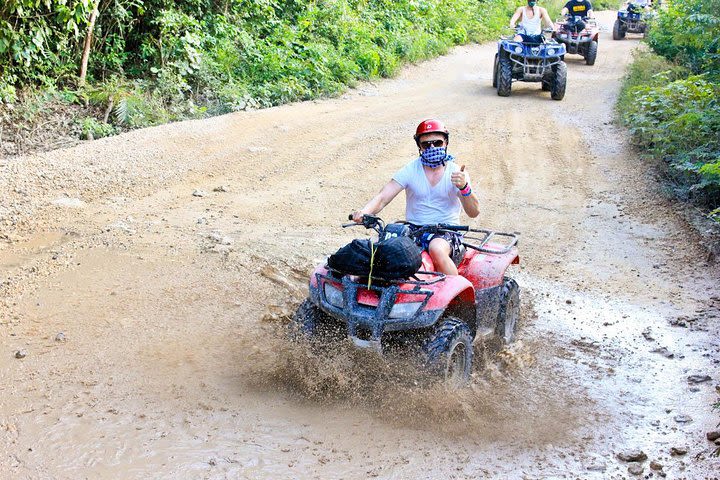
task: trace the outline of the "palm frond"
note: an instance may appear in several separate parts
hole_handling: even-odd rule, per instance
[[[130,109],[128,105],[128,96],[123,96],[117,103],[114,109],[114,117],[117,123],[121,124],[125,124],[129,123],[130,117]]]

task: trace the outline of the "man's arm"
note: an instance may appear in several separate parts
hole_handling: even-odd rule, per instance
[[[462,206],[465,212],[469,217],[474,218],[478,216],[480,212],[479,200],[473,191],[469,196],[460,196]]]
[[[594,16],[594,14],[592,4],[590,1],[585,1],[587,9],[586,12],[586,17],[589,18],[593,18]]]
[[[451,178],[452,183],[459,189],[465,188],[470,190],[470,195],[462,195],[463,190],[460,190],[461,194],[460,197],[461,203],[465,212],[469,217],[474,218],[478,216],[480,212],[479,205],[479,200],[471,188],[469,175],[464,170],[465,166],[462,166],[460,170],[452,173]]]
[[[568,9],[570,8],[569,5],[570,2],[566,3],[564,7],[563,7],[561,11],[561,15],[566,16],[564,15],[568,15],[570,10]]]
[[[369,214],[373,215],[378,213],[400,193],[404,188],[398,182],[393,179],[385,185],[379,193],[374,197],[360,210],[353,213],[353,221],[360,223],[364,214]]]
[[[549,16],[548,12],[544,7],[540,9],[542,17],[546,22],[546,25],[555,30],[555,26],[554,23]]]
[[[511,28],[514,28],[519,18],[522,13],[522,8],[524,8],[525,7],[521,7],[517,8],[515,13],[512,17],[509,24]]]

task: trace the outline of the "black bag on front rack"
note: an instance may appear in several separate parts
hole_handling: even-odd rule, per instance
[[[373,268],[373,276],[388,280],[394,280],[408,278],[417,272],[420,268],[422,264],[421,249],[411,237],[393,237],[378,243],[375,255],[375,264]]]
[[[357,239],[342,247],[334,254],[328,258],[328,266],[332,269],[343,274],[367,276],[370,269],[370,260],[371,254],[370,245],[370,241],[366,239],[364,240]]]
[[[373,277],[389,280],[396,280],[410,277],[418,271],[422,264],[421,250],[411,237],[394,237],[372,244],[375,251],[373,259],[372,272]],[[328,259],[328,266],[334,270],[344,274],[364,276],[370,276],[371,253],[370,240],[354,240],[351,243],[342,247]]]

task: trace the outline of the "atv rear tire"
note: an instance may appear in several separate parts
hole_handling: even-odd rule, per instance
[[[499,60],[498,59],[499,56],[496,52],[494,60],[493,75],[492,86],[497,89],[497,85],[498,81],[497,79],[498,71],[498,64]]]
[[[625,36],[625,32],[619,19],[616,19],[614,24],[613,31],[613,40],[620,40],[624,38]]]
[[[598,41],[591,41],[588,47],[587,52],[585,58],[587,65],[594,65],[597,56],[598,46]]]
[[[567,77],[567,65],[562,61],[557,64],[553,66],[553,81],[551,91],[551,98],[558,101],[563,99],[565,94]]]
[[[310,299],[305,299],[295,312],[290,327],[290,337],[295,340],[304,338],[315,341],[328,342],[338,341],[343,338],[342,326],[317,307]]]
[[[432,373],[443,377],[451,386],[461,386],[469,380],[472,369],[473,353],[473,341],[470,329],[466,323],[455,317],[446,317],[437,324],[434,330],[424,343],[422,348],[426,356],[427,365]]]
[[[520,312],[520,305],[519,286],[512,278],[504,277],[500,292],[500,305],[495,333],[499,337],[503,344],[507,344],[512,343],[515,339]]]
[[[497,89],[497,94],[500,96],[507,97],[511,95],[512,79],[512,62],[507,54],[502,54],[499,58],[498,66]]]

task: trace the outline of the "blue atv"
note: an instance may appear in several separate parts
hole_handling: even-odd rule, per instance
[[[498,42],[498,51],[495,55],[493,77],[493,87],[497,88],[498,96],[510,97],[513,80],[527,82],[541,82],[543,91],[550,91],[552,100],[562,100],[565,94],[567,73],[567,67],[563,59],[566,52],[566,46],[552,39],[548,39],[543,35],[539,36],[538,42],[527,42],[515,41],[512,35],[501,38]],[[544,30],[545,34],[553,30]]]
[[[647,25],[645,9],[647,5],[640,0],[639,2],[630,2],[623,8],[618,11],[613,30],[613,40],[619,40],[624,39],[627,33],[639,33],[644,35],[646,33],[648,25]]]

